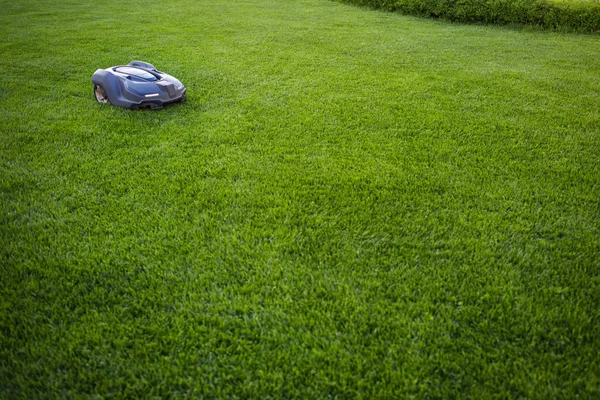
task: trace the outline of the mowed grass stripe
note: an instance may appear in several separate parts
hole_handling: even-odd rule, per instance
[[[150,397],[185,396],[261,398],[304,397],[469,397],[596,398],[599,391],[599,187],[600,71],[599,37],[451,24],[365,10],[328,1],[176,1],[145,8],[128,1],[106,1],[101,8],[89,2],[0,2],[0,181],[2,278],[0,282],[0,392],[4,397]],[[90,77],[94,70],[135,60],[148,61],[187,84],[189,102],[156,112],[133,111],[95,104]]]

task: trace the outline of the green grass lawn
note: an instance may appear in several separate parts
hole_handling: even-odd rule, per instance
[[[596,3],[600,1],[600,0],[551,0],[552,2],[557,3],[568,3],[572,4],[583,3]]]
[[[0,1],[0,397],[5,398],[103,397],[310,398],[600,398],[600,37],[447,23],[367,10],[324,0],[173,1],[143,4],[131,1]],[[95,103],[90,78],[94,70],[135,60],[145,60],[180,79],[188,87],[188,102],[158,111],[132,111]]]

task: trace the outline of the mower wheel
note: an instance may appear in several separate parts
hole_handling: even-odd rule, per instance
[[[94,94],[96,99],[99,103],[106,104],[110,104],[110,102],[107,96],[105,91],[101,85],[94,84]]]

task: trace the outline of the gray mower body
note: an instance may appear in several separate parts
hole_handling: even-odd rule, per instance
[[[182,83],[174,77],[159,71],[151,64],[140,61],[133,61],[125,66],[116,66],[105,69],[99,69],[93,74],[91,79],[94,85],[94,91],[97,102],[106,103],[128,108],[162,108],[164,104],[186,100],[186,89]]]

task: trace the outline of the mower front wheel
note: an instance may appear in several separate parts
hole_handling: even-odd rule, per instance
[[[94,94],[96,99],[99,103],[106,104],[110,104],[110,102],[103,87],[100,85],[94,84]]]

